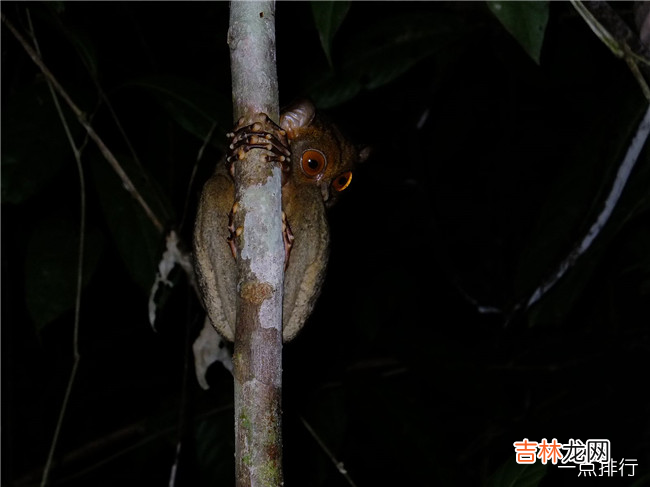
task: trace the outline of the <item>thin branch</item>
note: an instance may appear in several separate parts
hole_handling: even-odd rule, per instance
[[[192,336],[196,327],[196,320],[191,320],[192,308],[188,303],[186,310],[186,318],[183,369],[182,383],[181,387],[180,398],[178,428],[178,436],[174,461],[171,470],[169,482],[169,487],[175,487],[177,479],[177,474],[182,464],[184,455],[185,439],[192,435],[191,429],[187,424],[191,424],[190,401],[190,384],[189,380],[191,367],[190,366],[192,351]],[[188,302],[191,298],[191,291],[188,290]]]
[[[624,43],[623,48],[626,54],[625,57],[626,64],[627,64],[641,88],[643,94],[646,100],[650,102],[650,88],[646,82],[637,63],[635,60],[634,53],[631,52],[629,46]]]
[[[77,147],[51,81],[48,77],[48,87],[57,112],[61,121],[76,162],[80,183],[80,210],[78,254],[73,332],[73,363],[63,400],[57,421],[54,434],[41,480],[41,487],[47,485],[54,455],[60,434],[63,422],[80,362],[79,340],[80,312],[84,255],[85,237],[86,201],[85,178],[81,158],[81,150]],[[27,18],[31,36],[38,56],[41,56],[40,48],[36,37],[29,10],[27,9]]]
[[[114,461],[147,445],[165,436],[173,434],[178,429],[178,425],[171,425],[142,437],[143,434],[147,432],[150,425],[150,417],[141,421],[131,424],[100,438],[95,439],[64,455],[60,462],[61,466],[69,467],[74,464],[81,463],[88,463],[89,459],[101,457],[101,459],[78,471],[56,480],[55,485],[65,485],[109,464]],[[192,418],[192,424],[195,425],[213,416],[233,409],[233,404],[229,403],[204,412]],[[40,470],[28,472],[9,485],[15,487],[34,484],[36,478],[41,475]],[[135,442],[112,453],[107,452],[117,446],[129,441]]]
[[[28,10],[27,15],[30,33],[34,43],[34,49],[24,38],[7,18],[1,13],[2,22],[6,25],[34,62],[45,76],[55,107],[60,118],[75,159],[80,180],[80,232],[78,252],[77,274],[73,337],[73,362],[50,448],[41,479],[41,487],[48,484],[53,460],[65,415],[75,381],[80,361],[79,338],[81,296],[85,240],[86,199],[85,180],[81,157],[81,152],[86,143],[85,140],[79,149],[76,144],[58,99],[57,93],[61,96],[79,121],[86,130],[87,136],[94,140],[102,153],[121,179],[124,186],[139,203],[154,225],[159,231],[163,232],[163,225],[140,195],[128,176],[121,167],[118,161],[96,133],[84,114],[73,101],[44,63]]]
[[[629,146],[625,156],[619,167],[611,189],[604,203],[604,207],[586,234],[580,242],[560,264],[552,275],[532,293],[525,306],[526,310],[538,301],[556,284],[575,263],[591,246],[593,242],[607,223],[616,206],[640,153],[646,142],[650,133],[650,106],[649,106]]]
[[[106,93],[103,89],[99,81],[93,73],[89,71],[95,85],[100,96],[101,101],[105,104],[122,138],[126,144],[133,159],[136,165],[146,177],[146,182],[149,183],[149,179],[139,158],[136,151],[131,142],[115,110]],[[168,213],[166,208],[162,201],[156,186],[152,185],[153,191],[150,193],[151,197],[155,199],[159,209],[163,212],[163,216],[168,220]]]
[[[107,94],[103,88],[99,80],[96,72],[85,56],[80,54],[81,60],[86,69],[90,78],[94,84],[99,96],[98,105],[104,104],[119,133],[126,145],[129,152],[135,163],[148,183],[148,176],[144,170],[142,163],[113,106]],[[165,219],[168,219],[168,214],[165,206],[162,201],[158,192],[154,186],[150,197],[155,199],[157,204]],[[67,34],[70,38],[75,37],[57,15],[56,21],[62,31]],[[77,43],[73,42],[78,51]]]
[[[356,485],[348,473],[344,466],[343,462],[337,460],[337,459],[334,455],[328,448],[322,440],[316,433],[308,422],[301,416],[300,419],[303,424],[307,430],[312,436],[318,444],[323,451],[333,463],[337,470],[345,479],[351,487],[356,487]]]
[[[203,142],[203,143],[199,150],[188,184],[182,217],[178,228],[182,231],[189,209],[190,197],[193,193],[192,189],[198,166],[203,156],[205,150],[213,136],[217,126],[216,121],[211,127]]]
[[[6,25],[33,61],[39,68],[57,92],[73,112],[79,122],[85,129],[90,137],[97,145],[101,152],[122,181],[125,188],[140,205],[156,229],[161,233],[164,231],[164,226],[144,199],[140,194],[113,154],[94,130],[83,112],[73,101],[41,59],[41,56],[34,50],[2,12],[1,15],[2,22]]]
[[[624,59],[640,87],[645,98],[650,102],[650,89],[637,64],[650,65],[650,47],[646,46],[609,5],[603,1],[590,1],[570,0],[573,6],[594,33],[610,50],[616,57]]]

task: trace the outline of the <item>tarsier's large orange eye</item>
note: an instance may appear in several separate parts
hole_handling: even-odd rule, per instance
[[[322,152],[311,149],[304,152],[301,159],[301,166],[303,171],[308,177],[315,178],[319,176],[324,171],[326,164],[326,158]]]
[[[344,190],[348,187],[351,182],[352,178],[352,171],[347,171],[338,175],[332,182],[332,187],[336,192],[340,192]]]

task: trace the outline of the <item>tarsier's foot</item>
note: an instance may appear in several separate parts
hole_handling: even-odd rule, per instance
[[[233,258],[237,259],[237,251],[235,242],[235,238],[241,235],[241,227],[235,229],[234,222],[234,215],[237,211],[239,206],[236,202],[232,208],[229,214],[228,224],[229,236],[227,237],[227,241],[230,247]],[[282,232],[285,251],[285,259],[284,270],[288,267],[289,258],[294,239],[295,238],[288,223],[284,210],[282,213]]]
[[[236,259],[237,255],[237,251],[235,242],[235,238],[241,234],[240,228],[235,229],[234,222],[234,215],[237,211],[239,207],[238,203],[235,202],[228,216],[228,225],[229,235],[227,239],[229,245],[231,250],[232,256]]]
[[[285,262],[284,269],[286,270],[287,266],[288,266],[290,254],[294,239],[295,238],[292,232],[287,219],[285,212],[283,210],[282,215],[282,228],[283,238],[285,250]]]
[[[286,131],[276,124],[265,114],[259,114],[265,121],[243,126],[244,118],[242,117],[237,124],[233,132],[226,134],[232,140],[229,149],[229,154],[226,160],[230,174],[234,176],[233,162],[242,160],[248,151],[255,148],[264,149],[270,151],[273,155],[267,157],[267,161],[280,162],[283,171],[288,171],[290,167],[288,163],[288,158],[290,154],[289,146]]]

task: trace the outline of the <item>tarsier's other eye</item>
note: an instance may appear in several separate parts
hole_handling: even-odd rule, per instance
[[[349,185],[352,179],[352,171],[347,171],[338,175],[332,182],[332,186],[335,191],[340,192],[346,189]]]
[[[301,166],[304,173],[309,177],[314,178],[318,176],[324,171],[326,164],[326,160],[324,155],[320,151],[314,150],[306,150],[303,154],[301,160]]]

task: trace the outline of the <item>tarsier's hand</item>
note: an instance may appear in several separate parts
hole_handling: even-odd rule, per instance
[[[286,131],[276,124],[265,114],[259,114],[265,123],[257,122],[247,125],[242,125],[246,122],[243,117],[239,120],[233,132],[227,134],[228,138],[232,139],[229,148],[229,154],[226,160],[227,165],[232,176],[234,177],[234,163],[244,158],[245,153],[252,149],[258,148],[270,151],[274,154],[267,157],[267,161],[275,161],[281,163],[284,170],[289,171],[288,158],[290,154],[289,144]]]

